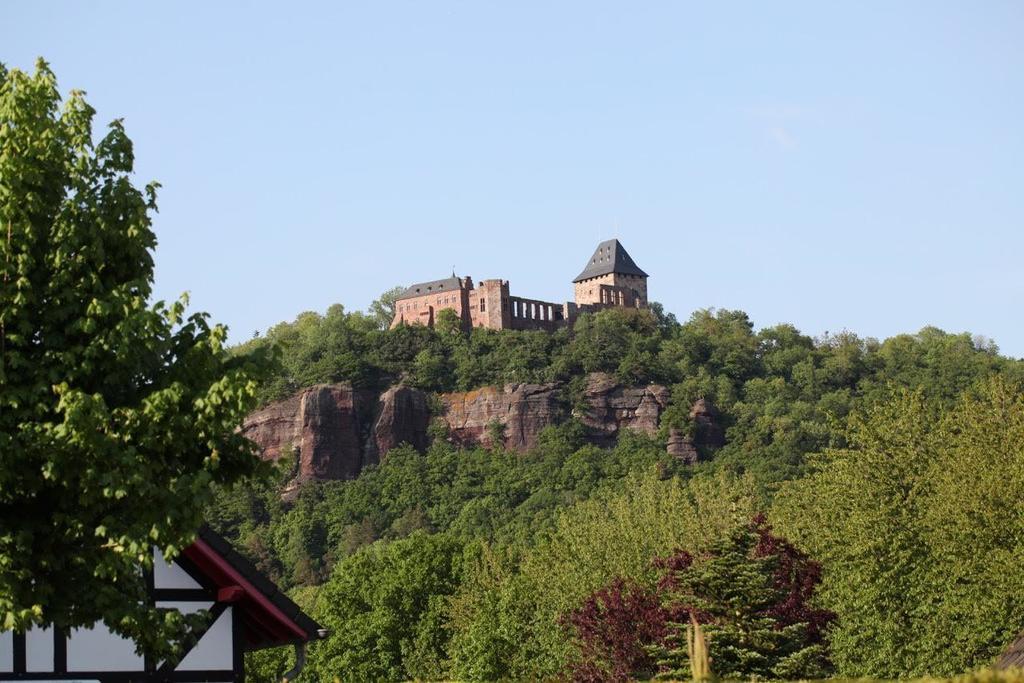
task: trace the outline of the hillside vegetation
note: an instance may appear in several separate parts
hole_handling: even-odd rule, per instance
[[[693,399],[709,397],[722,413],[727,443],[707,462],[688,467],[667,456],[663,440],[628,434],[607,450],[586,443],[582,427],[572,420],[545,431],[538,447],[525,454],[453,447],[439,435],[425,454],[402,446],[352,481],[309,484],[291,504],[280,501],[279,486],[291,474],[222,492],[208,517],[337,636],[310,649],[310,665],[317,680],[530,679],[621,680],[688,670],[679,628],[693,614],[706,623],[713,662],[735,661],[730,673],[773,677],[950,675],[986,664],[1024,625],[1024,569],[1019,562],[1024,525],[1018,511],[1024,492],[1024,363],[1004,357],[987,341],[931,328],[879,342],[846,332],[814,339],[785,324],[757,331],[740,311],[699,311],[683,324],[660,310],[613,310],[582,316],[572,332],[461,331],[453,318],[441,315],[436,329],[404,326],[386,331],[387,307],[378,303],[376,316],[330,308],[325,315],[306,313],[242,347],[280,346],[281,371],[261,389],[265,402],[314,383],[346,381],[371,388],[402,381],[429,391],[467,390],[491,383],[563,381],[572,393],[587,372],[610,372],[626,383],[659,382],[671,387],[671,405],[662,422],[685,428]],[[255,655],[249,664],[252,680],[272,680],[288,667],[280,653]],[[738,645],[767,638],[777,644],[767,650]]]

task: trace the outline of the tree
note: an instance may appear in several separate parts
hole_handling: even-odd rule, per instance
[[[578,658],[570,661],[571,680],[581,683],[603,683],[609,681],[630,681],[636,672],[649,673],[653,670],[653,661],[647,646],[652,643],[660,643],[666,633],[666,614],[655,592],[631,580],[616,577],[609,586],[600,589],[586,598],[581,606],[564,617],[562,622],[574,630],[579,644]]]
[[[824,576],[819,597],[823,605],[837,613],[839,618],[830,635],[833,657],[842,675],[899,678],[926,674],[950,674],[988,663],[1024,625],[1024,607],[1020,600],[1024,577],[1019,559],[1024,551],[1024,522],[1019,512],[1024,490],[1024,400],[1020,386],[996,377],[981,383],[948,408],[939,394],[927,399],[925,389],[892,392],[889,397],[853,414],[843,448],[830,449],[812,461],[814,471],[804,479],[784,484],[774,503],[773,518],[789,537],[823,563]]]
[[[697,557],[684,552],[657,563],[668,570],[659,583],[666,615],[671,615],[674,631],[664,643],[654,642],[652,649],[669,677],[684,677],[689,670],[689,657],[685,641],[685,629],[692,616],[702,625],[707,636],[711,667],[715,675],[725,679],[821,679],[830,672],[823,632],[835,615],[807,605],[820,579],[820,567],[783,539],[773,536],[763,517],[758,515],[750,525],[738,528],[727,538],[714,543],[707,553]]]
[[[371,303],[368,311],[369,315],[376,323],[379,329],[384,330],[388,329],[395,317],[396,305],[397,298],[401,295],[405,288],[398,286],[387,290],[381,294],[379,298]]]
[[[320,596],[317,617],[320,622],[343,637],[322,643],[311,658],[311,678],[329,680],[336,675],[343,680],[405,680],[413,677],[442,678],[449,636],[444,621],[445,600],[457,587],[461,571],[461,546],[445,535],[432,535],[416,532],[407,538],[389,543],[378,543],[363,549],[338,564]]]
[[[198,314],[184,318],[185,302],[150,305],[155,237],[150,227],[157,185],[132,186],[133,150],[120,120],[97,145],[92,138],[93,111],[79,91],[72,92],[59,113],[61,99],[53,72],[40,60],[33,75],[0,67],[0,442],[0,630],[23,629],[37,623],[65,628],[88,625],[100,620],[154,652],[165,651],[184,625],[178,612],[148,610],[141,566],[150,566],[153,545],[172,556],[193,539],[215,484],[228,485],[258,470],[252,445],[235,430],[253,405],[258,381],[268,370],[267,351],[229,355],[224,348],[226,330]]]

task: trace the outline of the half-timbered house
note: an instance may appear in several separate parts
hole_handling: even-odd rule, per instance
[[[111,683],[171,681],[176,682],[244,682],[244,652],[276,646],[295,645],[300,667],[307,642],[325,637],[328,633],[216,533],[204,527],[193,544],[171,563],[155,551],[153,571],[147,575],[151,597],[157,607],[176,609],[186,613],[208,610],[207,628],[193,638],[194,644],[173,661],[155,661],[136,653],[135,643],[112,632],[101,623],[90,629],[74,629],[66,634],[51,628],[33,628],[22,634],[0,632],[0,681]]]

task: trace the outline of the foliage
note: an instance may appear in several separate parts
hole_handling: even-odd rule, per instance
[[[695,619],[706,635],[711,668],[715,675],[727,679],[801,679],[820,678],[828,673],[827,648],[822,633],[834,615],[807,605],[819,580],[819,567],[781,538],[773,536],[761,516],[752,525],[737,528],[729,537],[715,542],[707,553],[694,556],[688,553],[658,563],[670,570],[659,582],[666,613],[672,618],[670,634],[665,643],[652,642],[659,664],[670,678],[682,677],[692,670],[689,654],[693,647],[687,640],[689,623]]]
[[[602,588],[588,596],[580,606],[563,617],[563,623],[574,632],[579,644],[578,651],[569,662],[571,680],[583,683],[594,683],[628,681],[635,675],[653,672],[653,659],[645,645],[652,643],[660,643],[666,635],[666,614],[656,593],[632,580],[616,577],[609,586]]]
[[[378,329],[388,329],[394,319],[397,299],[401,295],[405,288],[398,286],[386,291],[376,300],[371,303],[368,313],[371,318],[376,322]]]
[[[575,652],[567,659],[571,678],[578,681],[622,681],[649,676],[658,668],[660,677],[684,678],[696,671],[703,678],[701,661],[691,659],[695,649],[704,643],[705,632],[715,675],[727,678],[816,678],[828,673],[827,651],[823,634],[834,615],[809,604],[820,578],[820,568],[783,539],[772,534],[761,514],[752,523],[739,525],[710,543],[702,553],[680,550],[650,563],[660,573],[655,585],[642,585],[632,578],[617,577],[582,600],[581,604],[562,616],[562,622],[574,636]]]
[[[720,474],[712,477],[697,477],[687,484],[676,478],[661,481],[653,469],[629,476],[621,486],[602,490],[595,496],[561,512],[552,529],[520,558],[491,561],[481,572],[464,582],[454,601],[461,607],[452,617],[457,641],[462,633],[482,634],[490,631],[514,635],[515,648],[510,650],[499,642],[492,652],[482,648],[453,648],[454,668],[468,678],[470,672],[489,672],[484,678],[502,677],[534,679],[556,676],[565,669],[574,655],[574,645],[566,629],[564,616],[577,608],[586,598],[618,577],[627,577],[653,589],[659,572],[650,562],[655,556],[669,554],[678,547],[703,548],[754,512],[753,482]]]
[[[659,381],[672,389],[662,426],[692,431],[689,410],[696,398],[709,398],[720,411],[727,434],[727,445],[714,454],[714,466],[749,471],[767,487],[805,473],[805,455],[842,443],[841,422],[863,402],[883,396],[890,385],[922,389],[926,395],[948,403],[975,381],[996,373],[1024,380],[1024,363],[1001,357],[993,343],[967,334],[949,334],[929,326],[915,335],[900,335],[881,343],[846,332],[814,339],[785,324],[757,331],[742,311],[700,310],[682,324],[655,304],[650,310],[614,309],[582,314],[573,328],[554,332],[477,329],[465,331],[452,311],[440,311],[434,328],[406,324],[383,330],[375,304],[368,315],[332,306],[324,315],[308,312],[237,348],[242,351],[274,345],[283,349],[283,370],[260,389],[263,402],[278,399],[314,382],[351,382],[354,386],[380,388],[401,380],[427,391],[466,391],[484,386],[520,382],[564,382],[568,399],[576,408],[587,373],[606,371],[628,385]]]
[[[258,470],[251,444],[235,430],[254,404],[257,384],[268,368],[266,353],[226,353],[224,327],[211,327],[202,313],[184,319],[185,303],[148,305],[153,279],[151,212],[156,210],[154,183],[139,191],[130,181],[134,161],[132,146],[120,121],[113,122],[107,135],[94,145],[92,134],[93,111],[81,92],[73,91],[62,106],[53,72],[40,60],[33,75],[0,67],[0,374],[0,630],[23,629],[32,624],[53,624],[62,628],[90,625],[102,618],[115,631],[130,636],[153,652],[165,652],[184,624],[174,610],[152,611],[145,607],[145,585],[138,566],[151,566],[151,547],[156,544],[170,557],[192,540],[211,495],[211,484],[229,484]]]
[[[1024,625],[1024,572],[1020,564],[1024,526],[1018,507],[1024,492],[1024,404],[1019,385],[995,377],[972,389],[951,405],[923,391],[898,391],[853,416],[846,437],[849,446],[829,450],[816,460],[810,477],[784,485],[774,507],[773,517],[786,534],[821,561],[825,570],[820,600],[840,618],[831,633],[834,660],[843,675],[909,676],[927,673],[951,674],[988,662]]]
[[[344,680],[405,680],[409,678],[438,678],[444,676],[447,636],[445,619],[446,599],[458,584],[461,568],[461,546],[448,536],[418,532],[403,540],[369,546],[338,564],[320,594],[317,615],[321,623],[339,636],[320,644],[310,659],[308,676],[322,680],[338,677]]]
[[[655,304],[650,310],[613,309],[581,315],[574,328],[553,332],[465,329],[451,310],[438,313],[433,329],[417,325],[386,326],[378,306],[369,315],[332,306],[325,314],[305,313],[236,350],[279,346],[284,356],[283,371],[262,387],[261,400],[273,400],[315,382],[341,382],[378,389],[400,381],[428,392],[462,391],[514,382],[558,382],[573,413],[588,410],[585,393],[589,373],[606,372],[625,384],[661,383],[671,388],[656,438],[624,433],[612,449],[587,445],[587,430],[574,419],[545,431],[533,451],[521,455],[500,447],[499,424],[488,427],[489,448],[459,449],[448,443],[444,425],[436,421],[429,430],[434,443],[422,454],[408,447],[393,449],[379,466],[366,468],[355,481],[306,484],[289,504],[281,504],[272,486],[222,494],[212,512],[256,561],[286,587],[317,585],[368,550],[436,533],[463,548],[460,575],[448,601],[422,613],[427,645],[391,659],[367,651],[353,654],[346,671],[452,676],[461,680],[540,679],[562,676],[572,662],[595,673],[620,670],[611,651],[628,652],[628,646],[597,628],[591,640],[608,639],[604,655],[574,636],[569,617],[585,605],[619,614],[624,624],[637,591],[656,592],[661,569],[651,562],[684,548],[701,558],[769,503],[781,483],[796,480],[820,464],[815,453],[850,449],[848,422],[901,386],[915,389],[936,414],[948,410],[969,386],[993,376],[1024,380],[1024,363],[1002,357],[990,341],[928,328],[881,342],[845,332],[814,339],[787,324],[757,330],[742,311],[702,310],[681,323]],[[824,625],[808,599],[818,580],[809,561],[784,543],[768,553],[780,572],[800,577],[762,618],[814,641]],[[669,428],[700,436],[690,411],[698,397],[716,405],[727,442],[691,468],[667,456],[664,446]],[[786,519],[786,527],[813,556],[831,538],[845,538],[811,517],[796,523],[815,500],[782,496],[802,512]],[[983,616],[964,599],[950,615],[977,625],[975,637],[987,643],[968,661],[981,662],[996,640],[993,624],[1007,615],[1005,608]],[[773,659],[758,670],[810,674],[823,662],[820,650],[803,648],[805,658]],[[905,509],[893,504],[878,515],[894,514],[894,558],[914,557],[922,543],[901,545]],[[943,527],[964,566],[988,576],[967,549],[970,541]],[[909,601],[900,594],[912,584],[897,580],[878,595]],[[848,509],[836,485],[836,498],[819,512]],[[959,635],[946,646],[968,651],[975,646]],[[599,594],[619,578],[624,582],[619,593]],[[966,587],[974,580],[942,565]],[[916,647],[907,631],[897,631],[909,649]],[[921,445],[921,429],[902,437]],[[739,578],[754,581],[764,571],[750,571]],[[1004,579],[1005,595],[1022,594]],[[834,628],[841,644],[845,625]],[[856,484],[871,487],[881,476]],[[775,597],[781,586],[764,588]]]

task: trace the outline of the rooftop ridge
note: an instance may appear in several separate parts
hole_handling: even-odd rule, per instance
[[[573,281],[574,283],[609,274],[616,274],[633,275],[648,278],[648,274],[638,267],[635,262],[616,237],[600,243],[582,272]]]

